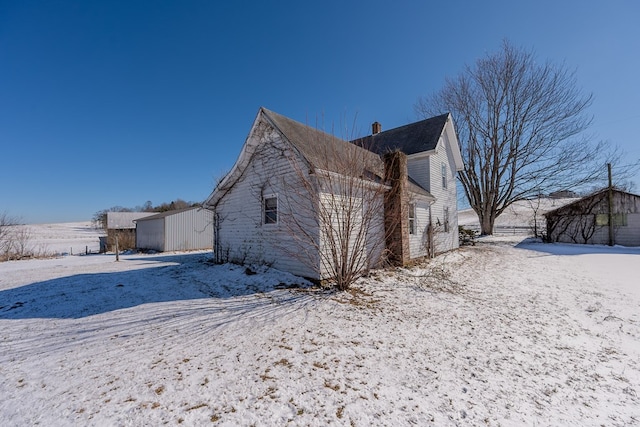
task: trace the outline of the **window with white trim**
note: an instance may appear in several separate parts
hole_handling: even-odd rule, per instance
[[[411,203],[410,205],[409,203],[408,216],[408,220],[409,234],[411,235],[416,234],[416,207],[415,203]]]
[[[269,196],[264,196],[263,201],[263,224],[276,224],[278,219],[278,201],[276,195],[267,195]]]

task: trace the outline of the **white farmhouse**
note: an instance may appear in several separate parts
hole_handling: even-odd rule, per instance
[[[366,269],[375,268],[386,262],[403,265],[415,259],[450,250],[458,247],[456,175],[463,165],[451,116],[446,114],[383,132],[375,122],[371,136],[348,142],[261,107],[236,163],[203,204],[214,212],[214,253],[218,262],[266,263],[291,273],[320,280],[336,276],[335,259],[342,259]]]

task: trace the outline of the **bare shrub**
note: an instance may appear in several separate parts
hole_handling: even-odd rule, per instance
[[[22,259],[34,257],[34,251],[31,243],[32,239],[32,235],[30,229],[25,226],[12,226],[10,256],[13,259]]]
[[[339,290],[344,290],[374,267],[379,265],[385,245],[384,220],[384,204],[386,187],[383,183],[383,169],[381,160],[376,154],[326,133],[309,128],[304,149],[307,162],[302,162],[290,152],[285,154],[293,171],[281,184],[284,189],[283,195],[284,209],[280,219],[286,239],[281,239],[274,243],[284,252],[316,270],[319,276],[328,278]],[[266,143],[265,148],[270,155],[282,155],[282,151]]]

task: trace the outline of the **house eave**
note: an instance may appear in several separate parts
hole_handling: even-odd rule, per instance
[[[364,178],[354,177],[357,183],[361,184],[364,188],[379,189],[390,190],[392,187],[386,184],[372,181]],[[335,178],[339,179],[345,176],[336,172],[330,171],[323,169],[315,168],[312,173],[320,177],[329,178]]]

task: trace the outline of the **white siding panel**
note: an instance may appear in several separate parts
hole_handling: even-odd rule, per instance
[[[628,213],[627,216],[627,226],[623,227],[619,227],[616,236],[616,244],[624,246],[640,246],[640,213]]]
[[[164,238],[164,218],[159,218],[157,219],[153,219],[137,222],[136,227],[136,247],[140,249],[149,249],[159,251],[165,251]]]
[[[622,226],[614,227],[614,244],[622,246],[640,246],[640,213],[629,213],[627,216],[627,226]],[[609,241],[609,230],[608,226],[604,226],[597,228],[592,237],[588,242],[590,244],[600,244],[607,245]]]
[[[449,251],[458,247],[458,232],[456,174],[455,164],[453,158],[445,133],[442,140],[438,145],[435,154],[429,157],[430,168],[430,182],[431,180],[430,193],[437,199],[431,207],[431,213],[434,224],[434,238],[435,252],[438,253]],[[444,215],[445,207],[449,208],[449,232],[444,232]],[[442,164],[446,164],[447,174],[447,186],[443,189],[441,169]]]
[[[426,156],[422,154],[411,156],[408,160],[408,175],[433,195],[436,199],[435,203],[431,205],[431,218],[434,228],[434,248],[436,253],[445,252],[457,248],[459,244],[458,240],[457,191],[457,171],[447,132],[445,131],[435,151]],[[412,236],[410,240],[412,258],[419,253],[422,242],[422,237]],[[444,207],[449,208],[449,232],[444,231]],[[446,164],[446,188],[442,188],[442,164]],[[426,229],[421,226],[421,230]]]
[[[337,194],[325,193],[320,194],[320,201],[324,204],[322,217],[329,213],[333,220],[334,243],[326,236],[328,229],[321,225],[321,248],[323,255],[321,263],[321,278],[327,278],[331,276],[331,267],[333,259],[331,255],[331,250],[333,246],[340,250],[340,242],[344,237],[344,231],[340,231],[341,223],[345,216],[351,216],[352,225],[350,232],[348,247],[350,259],[359,261],[357,269],[367,270],[371,268],[379,267],[381,263],[381,257],[385,247],[384,232],[384,214],[382,207],[384,203],[382,194],[378,194],[378,190],[370,190],[371,192],[366,191],[363,197],[354,198],[350,207],[345,211],[340,210],[344,197]],[[357,239],[363,239],[360,243]]]
[[[428,157],[423,156],[417,158],[413,157],[408,159],[407,165],[408,171],[408,175],[427,191],[431,192],[430,173],[430,162],[428,161]]]
[[[292,155],[288,146],[280,142],[272,134],[273,141],[264,145],[265,149],[258,151],[251,160],[245,172],[231,190],[225,195],[216,208],[219,219],[219,241],[222,260],[244,264],[261,263],[271,264],[276,268],[302,276],[319,279],[318,270],[318,259],[312,259],[297,248],[305,243],[286,225],[285,216],[289,214],[288,206],[295,205],[296,195],[293,190],[295,181],[299,178],[298,171],[304,169],[285,156]],[[278,224],[262,224],[262,197],[266,194],[275,194],[278,198]],[[309,229],[308,233],[317,235],[317,230]]]
[[[213,236],[213,212],[202,209],[192,209],[167,216],[165,219],[165,251],[176,251],[206,249],[212,248]]]
[[[416,209],[416,216],[415,220],[416,230],[416,234],[409,234],[410,258],[413,259],[426,256],[428,255],[427,247],[428,243],[428,236],[427,234],[429,222],[429,203],[426,201],[415,201]]]

